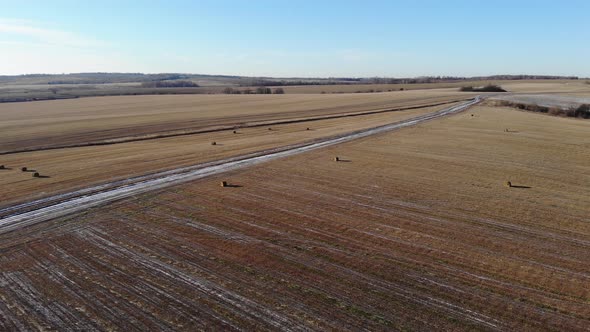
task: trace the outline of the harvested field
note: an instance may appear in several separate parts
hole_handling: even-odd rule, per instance
[[[531,93],[540,94],[545,93],[584,96],[590,96],[590,85],[586,84],[584,80],[555,80],[551,81],[514,81],[501,84],[503,88],[504,88],[510,92],[517,93]]]
[[[224,94],[226,88],[230,87],[235,91],[255,91],[260,83],[266,85],[283,82],[288,85],[272,86],[272,90],[282,88],[287,94],[351,93],[382,92],[406,90],[417,90],[451,88],[456,89],[463,86],[483,86],[487,84],[505,84],[516,85],[518,90],[527,89],[526,85],[537,91],[542,85],[540,92],[546,91],[549,85],[562,90],[561,86],[571,84],[576,87],[581,80],[563,79],[506,80],[475,78],[470,80],[448,81],[438,81],[431,83],[392,84],[364,83],[326,79],[313,80],[305,79],[281,79],[261,80],[245,77],[201,77],[184,78],[176,81],[191,81],[200,85],[197,87],[169,87],[165,88],[149,87],[143,87],[141,83],[152,82],[148,77],[83,77],[73,74],[69,79],[64,77],[39,77],[35,78],[13,77],[0,77],[0,103],[7,102],[45,100],[57,100],[106,96],[209,94]],[[60,84],[49,84],[57,82],[61,80]]]
[[[478,107],[466,113],[395,132],[331,147],[122,201],[78,215],[0,235],[0,317],[0,329],[57,329],[194,330],[198,329],[251,330],[555,330],[586,331],[590,323],[590,223],[590,158],[586,152],[590,144],[590,127],[587,122],[494,108]],[[220,180],[240,186],[220,188]],[[333,156],[339,156],[343,162],[333,162]]]
[[[235,135],[232,130],[215,132],[101,146],[93,146],[30,152],[0,156],[0,162],[8,168],[0,171],[0,186],[4,189],[0,193],[0,206],[47,196],[53,193],[68,191],[99,183],[127,178],[157,171],[166,170],[279,147],[297,143],[314,141],[320,138],[378,126],[406,119],[445,108],[453,104],[439,106],[359,116],[278,125],[273,125],[273,130],[269,131],[266,127],[242,128]],[[48,176],[36,182],[28,173],[22,174],[16,171],[25,165]]]
[[[225,126],[238,126],[253,122],[295,119],[317,116],[333,115],[445,102],[471,98],[473,94],[464,94],[449,90],[429,90],[374,94],[322,95],[180,95],[99,97],[64,100],[0,104],[0,152],[75,144],[146,135],[199,130],[209,130]]]
[[[286,86],[282,87],[286,93],[291,94],[333,93],[352,93],[381,92],[396,91],[442,89],[455,90],[466,84],[483,85],[489,81],[466,81],[464,82],[432,83],[404,84],[348,84],[326,85],[313,85],[291,86]]]
[[[398,91],[402,88],[406,90],[446,89],[452,91],[464,86],[484,86],[489,84],[500,85],[510,92],[521,93],[590,93],[590,85],[585,84],[584,80],[478,80],[442,83],[406,84],[382,84],[360,85],[356,84],[346,85],[331,85],[289,86],[283,87],[286,93],[292,94],[295,93],[348,93],[374,91]]]
[[[566,109],[570,107],[576,107],[585,104],[590,104],[590,97],[579,97],[568,95],[539,94],[521,94],[519,95],[514,95],[494,97],[490,98],[492,100],[503,100],[531,105],[537,105],[547,107],[557,107]]]

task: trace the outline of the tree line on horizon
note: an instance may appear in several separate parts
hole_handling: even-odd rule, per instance
[[[148,82],[184,80],[190,81],[200,79],[224,82],[240,86],[279,86],[302,85],[324,85],[347,84],[414,84],[433,83],[456,82],[472,80],[536,80],[540,79],[547,80],[563,79],[574,80],[581,79],[577,76],[531,75],[500,75],[467,77],[461,76],[428,76],[409,78],[381,77],[355,77],[299,78],[295,77],[283,78],[238,76],[171,73],[150,74],[136,73],[73,73],[71,74],[35,74],[13,75],[0,75],[0,83],[17,83],[23,81],[33,81],[37,84],[49,84],[53,85],[68,84],[94,84]]]

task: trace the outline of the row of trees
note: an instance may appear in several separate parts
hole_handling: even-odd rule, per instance
[[[563,116],[581,118],[586,119],[590,119],[590,105],[586,104],[581,104],[583,105],[569,107],[568,109],[563,109],[555,107],[549,108],[548,113],[554,115],[559,115]]]
[[[533,104],[525,104],[521,103],[502,100],[497,100],[494,104],[498,106],[504,106],[517,108],[523,110],[534,112],[547,113],[552,115],[561,116],[573,117],[586,119],[590,119],[590,105],[586,104],[582,104],[577,106],[572,106],[568,108],[564,108],[556,106],[549,107]]]
[[[395,78],[381,77],[359,78],[348,78],[344,77],[340,78],[335,77],[327,78],[293,79],[252,78],[242,78],[239,83],[240,86],[281,86],[304,85],[328,85],[351,84],[415,84],[436,83],[455,82],[479,80],[537,80],[541,79],[546,80],[569,79],[575,80],[580,78],[576,76],[561,76],[539,75],[494,75],[492,76],[462,77],[456,76],[427,76],[411,78]]]
[[[45,77],[48,81],[45,83],[51,85],[72,84],[96,84],[119,83],[149,82],[173,80],[189,79],[189,76],[184,74],[153,74],[131,73],[77,73],[79,74],[43,75],[22,75],[21,78],[28,79],[38,78],[40,82]],[[0,76],[0,81],[3,79]]]
[[[287,80],[265,79],[242,79],[239,84],[241,86],[290,86],[313,85],[326,85],[349,84],[352,82],[358,82],[358,80],[354,81],[350,81],[345,79],[340,80],[324,79],[297,80]]]
[[[505,92],[507,91],[497,85],[488,84],[487,86],[481,87],[465,86],[460,88],[460,91],[467,92]]]
[[[492,76],[460,77],[450,76],[430,76],[411,78],[363,78],[358,81],[358,83],[374,84],[414,84],[433,83],[454,82],[480,80],[541,80],[539,79],[548,80],[555,80],[562,79],[575,80],[580,79],[576,76],[561,76],[539,75],[494,75]]]
[[[177,80],[173,81],[161,81],[145,82],[141,84],[142,87],[147,88],[168,88],[189,87],[199,87],[199,85],[191,81],[180,80]]]
[[[270,88],[266,87],[259,87],[254,90],[247,88],[242,90],[238,89],[234,89],[230,87],[228,87],[223,90],[223,93],[228,94],[283,94],[285,93],[283,89],[281,88],[275,88],[274,90]]]

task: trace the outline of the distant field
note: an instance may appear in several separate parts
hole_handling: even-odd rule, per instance
[[[566,81],[544,81],[546,82],[524,81],[516,82],[514,81],[502,83],[502,87],[511,92],[518,93],[525,93],[570,94],[574,95],[579,94],[590,96],[590,84],[586,84],[585,81]]]
[[[547,94],[543,95],[525,94],[518,95],[502,96],[490,98],[493,100],[504,100],[513,102],[518,103],[522,103],[532,105],[536,105],[548,107],[558,107],[562,108],[575,107],[579,106],[583,104],[590,104],[590,97],[580,97],[569,95],[565,95]]]
[[[0,155],[0,164],[12,169],[0,171],[0,185],[4,188],[0,196],[2,206],[107,181],[254,152],[392,122],[439,109],[445,106],[348,118],[339,118],[318,121],[320,117],[346,115],[455,101],[473,97],[473,93],[460,92],[455,89],[428,89],[364,94],[215,95],[131,96],[84,98],[71,100],[0,104],[0,152],[42,149],[54,147],[110,142],[121,142],[114,145],[79,147],[63,149]],[[558,82],[538,83],[521,83],[507,86],[518,91],[538,91],[544,89],[552,89],[563,95],[539,96],[527,94],[536,98],[564,98],[574,92],[590,90],[590,85],[584,84],[573,85]],[[30,173],[19,172],[23,165],[51,178],[33,179]],[[311,121],[278,125],[275,121],[315,120]],[[266,127],[247,127],[263,124],[274,127],[277,131],[268,131]],[[154,138],[146,141],[126,142],[132,139]],[[238,129],[239,134],[232,134],[233,127],[246,127]],[[210,146],[213,141],[219,142],[216,147]],[[518,96],[505,96],[505,98],[521,98]],[[313,130],[305,131],[308,126]]]
[[[301,122],[297,123],[238,129],[235,135],[231,129],[222,131],[101,146],[93,146],[21,153],[0,156],[0,164],[10,169],[0,170],[0,206],[41,197],[54,193],[72,190],[95,184],[127,178],[157,171],[171,169],[274,148],[296,143],[309,142],[320,138],[354,131],[359,129],[375,127],[432,112],[450,106],[446,104],[440,106],[359,116]],[[32,177],[32,172],[20,172],[23,166],[49,177],[38,179]],[[230,121],[234,118],[224,118],[219,111],[217,120]],[[242,118],[249,121],[254,118],[242,112]],[[216,146],[210,145],[215,140]],[[241,113],[235,110],[236,115]]]
[[[401,84],[380,84],[370,83],[371,79],[364,79],[363,83],[349,81],[325,79],[261,79],[242,77],[203,77],[199,74],[194,77],[184,75],[180,80],[189,80],[201,86],[193,88],[150,88],[142,87],[141,83],[152,82],[148,77],[123,75],[111,78],[87,77],[62,78],[58,77],[40,77],[4,79],[0,75],[0,102],[41,100],[52,99],[66,99],[82,97],[129,95],[212,94],[222,94],[227,87],[231,87],[235,90],[242,91],[248,90],[255,91],[260,84],[271,87],[273,91],[278,88],[282,88],[287,94],[379,92],[406,90],[415,90],[449,88],[458,88],[464,86],[482,86],[488,84],[506,85],[509,91],[520,92],[548,92],[558,90],[573,92],[577,89],[583,92],[590,93],[590,86],[582,80],[553,79],[549,80],[538,79],[534,80],[501,80],[495,79],[454,81],[430,83]],[[63,82],[58,84],[47,84],[53,81]],[[273,82],[284,84],[280,86],[273,86]],[[107,81],[99,84],[101,80]]]
[[[377,91],[397,91],[403,88],[405,90],[414,90],[452,88],[459,88],[465,86],[483,86],[489,84],[501,85],[511,92],[538,92],[561,90],[569,92],[578,90],[583,91],[590,92],[590,86],[581,81],[563,80],[524,80],[520,81],[506,80],[482,80],[480,81],[468,81],[444,83],[408,84],[383,84],[361,85],[337,85],[321,86],[317,85],[313,86],[291,86],[283,87],[286,93],[319,93],[323,92],[330,93],[347,93]]]
[[[101,97],[54,101],[43,101],[24,103],[0,103],[0,152],[73,144],[165,132],[189,130],[203,130],[223,126],[241,125],[253,121],[265,121],[337,114],[420,105],[470,98],[474,94],[444,90],[410,91],[374,94],[318,95],[184,95]]]
[[[80,329],[196,330],[201,329],[236,330],[442,330],[585,331],[590,325],[590,165],[589,161],[590,129],[587,122],[498,108],[478,107],[464,113],[399,131],[319,150],[117,202],[101,208],[0,236],[0,284],[11,287],[0,287],[0,327],[4,330],[76,327]],[[220,188],[223,179],[240,187]],[[505,188],[504,181],[510,181],[517,187]],[[333,162],[333,156],[340,156],[344,162]]]

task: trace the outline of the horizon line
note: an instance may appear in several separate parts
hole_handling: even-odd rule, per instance
[[[46,76],[64,76],[73,75],[96,74],[104,74],[143,75],[147,76],[152,75],[188,75],[199,76],[222,77],[257,78],[288,79],[377,79],[416,79],[423,78],[446,79],[474,79],[483,78],[506,77],[525,77],[531,79],[536,79],[533,77],[541,77],[537,79],[547,78],[548,79],[563,79],[580,80],[589,79],[589,77],[584,77],[576,75],[535,74],[503,74],[481,75],[470,76],[434,75],[407,76],[403,77],[389,76],[271,76],[263,75],[257,76],[233,74],[211,74],[184,72],[119,72],[115,71],[111,72],[96,71],[96,72],[88,71],[90,72],[49,73],[34,73],[12,74],[0,74],[1,77]]]

